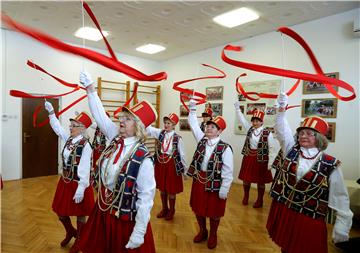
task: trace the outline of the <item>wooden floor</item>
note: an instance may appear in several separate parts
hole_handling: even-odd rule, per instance
[[[221,252],[221,253],[234,252],[239,253],[280,252],[279,248],[269,239],[265,226],[269,209],[270,199],[266,194],[265,199],[265,206],[261,209],[253,209],[251,205],[256,197],[256,190],[252,188],[250,198],[250,205],[245,207],[241,205],[242,193],[242,185],[233,183],[227,204],[225,217],[221,220],[218,232],[218,247],[213,250],[208,250],[205,243],[195,244],[191,241],[198,230],[196,221],[188,203],[190,194],[191,180],[185,180],[185,188],[184,193],[178,195],[176,206],[176,215],[173,221],[168,222],[162,219],[157,219],[156,214],[160,209],[160,200],[159,193],[157,193],[151,219],[156,248],[158,253]],[[1,252],[14,252],[19,253],[24,252],[49,253],[68,252],[69,248],[61,248],[58,243],[64,238],[64,229],[51,209],[51,204],[58,178],[57,176],[50,176],[37,178],[4,182],[4,188],[1,193]],[[329,253],[342,252],[335,248],[329,238]],[[360,236],[360,230],[350,232],[353,236]],[[331,230],[329,225],[329,236]]]

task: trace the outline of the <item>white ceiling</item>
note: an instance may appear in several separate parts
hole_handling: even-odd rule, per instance
[[[289,26],[347,11],[359,7],[359,1],[321,1],[315,2],[299,1],[295,2],[277,1],[154,1],[87,1],[103,29],[110,32],[109,42],[114,50],[121,53],[159,61],[166,60],[194,52],[218,46],[275,30],[281,26]],[[82,44],[82,40],[73,36],[75,31],[82,26],[82,10],[80,1],[5,1],[1,0],[1,10],[17,21],[31,26],[67,42]],[[249,7],[260,14],[260,19],[244,25],[231,29],[219,26],[212,21],[213,17],[224,12],[241,7]],[[149,55],[137,52],[135,48],[146,43],[156,43],[164,46],[168,49],[155,55]],[[105,49],[105,43],[101,40],[97,42],[86,41],[86,46]],[[94,26],[86,13],[84,13],[85,25]]]

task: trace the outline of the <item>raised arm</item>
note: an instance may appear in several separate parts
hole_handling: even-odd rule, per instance
[[[52,105],[50,102],[46,101],[45,104],[45,108],[48,112],[49,114],[50,124],[54,132],[64,141],[66,141],[69,137],[69,135],[64,129],[61,125],[54,112],[54,110]]]
[[[147,134],[150,136],[158,139],[162,130],[158,128],[152,127],[151,125],[147,127],[146,130]]]
[[[84,70],[80,72],[80,83],[87,89],[89,107],[92,115],[101,131],[105,135],[107,139],[112,140],[118,133],[118,128],[114,122],[107,116],[104,108],[99,97],[98,96],[96,91],[91,77],[89,73]]]
[[[284,93],[280,93],[278,98],[278,102],[280,107],[277,113],[276,117],[275,126],[274,126],[278,141],[279,141],[281,149],[283,150],[283,154],[286,155],[295,143],[295,141],[293,137],[293,134],[286,118],[286,107],[288,103],[288,98],[286,94]]]
[[[189,107],[190,111],[188,117],[188,122],[192,131],[193,134],[197,142],[198,142],[203,138],[205,134],[201,130],[200,126],[199,126],[196,114],[196,101],[192,99],[189,102]]]
[[[178,143],[178,148],[180,155],[181,161],[184,166],[185,169],[184,174],[185,176],[186,172],[187,168],[188,168],[186,163],[185,150],[183,141],[181,137],[180,136]]]
[[[247,131],[250,129],[251,125],[245,118],[243,114],[240,109],[240,102],[238,101],[237,100],[234,104],[235,110],[237,117],[238,121],[245,129]]]
[[[269,156],[268,169],[269,171],[272,167],[272,165],[279,151],[279,145],[274,137],[272,133],[270,133],[268,137]]]

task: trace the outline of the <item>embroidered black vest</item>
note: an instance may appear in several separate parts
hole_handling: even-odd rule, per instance
[[[73,144],[71,143],[73,138],[70,137],[66,142],[62,151],[62,177],[67,181],[71,180],[70,181],[74,180],[75,181],[79,181],[78,173],[77,172],[83,150],[83,149],[88,141],[85,137],[84,137],[77,142]],[[67,161],[63,161],[65,160],[64,156],[64,152],[66,147],[70,147],[73,146],[68,158]]]
[[[257,148],[257,161],[261,163],[267,163],[269,159],[269,154],[268,137],[270,133],[270,132],[269,128],[264,128],[260,137],[259,140]],[[244,146],[243,145],[242,153],[244,156],[249,154],[250,148],[250,139],[252,134],[255,129],[256,128],[251,127],[248,131]]]
[[[105,135],[101,132],[99,127],[97,127],[95,131],[93,142],[92,141],[92,146],[94,150],[94,152],[98,152],[96,153],[101,154],[104,150],[106,147],[106,139]]]
[[[181,160],[180,153],[178,147],[179,139],[182,137],[174,132],[172,143],[172,155],[170,156],[174,157],[175,163],[176,173],[177,175],[181,175],[184,171],[184,166]],[[161,147],[163,143],[165,136],[165,130],[162,130],[160,134],[158,140],[156,148],[157,150],[154,155],[155,162],[157,161],[159,153],[160,155],[161,153]]]
[[[297,143],[288,153],[284,159],[280,151],[274,162],[273,167],[277,170],[271,187],[270,194],[275,200],[298,212],[315,219],[321,218],[324,219],[327,214],[328,210],[329,184],[329,178],[331,174],[339,165],[340,161],[333,157],[326,154],[322,154],[319,160],[315,162],[311,169],[298,181],[296,181],[296,172],[300,148]]]
[[[142,143],[137,145],[130,155],[129,159],[124,163],[122,167],[116,180],[116,183],[113,192],[113,199],[116,198],[116,200],[109,209],[110,213],[123,220],[127,220],[134,221],[137,213],[136,206],[136,201],[138,200],[136,188],[136,182],[138,175],[139,170],[141,165],[145,158],[150,157],[150,154],[146,146]],[[118,138],[117,136],[111,143],[110,145],[116,145]],[[100,158],[98,165],[100,169],[102,165],[103,159]],[[109,147],[103,152],[102,157],[107,155],[110,152],[106,152]],[[96,180],[99,181],[99,175]],[[113,147],[110,149],[114,149]],[[102,194],[101,192],[98,194]]]
[[[211,192],[218,192],[220,189],[222,181],[221,174],[222,167],[223,163],[222,159],[222,155],[225,151],[227,147],[231,147],[230,145],[220,140],[217,144],[212,153],[208,162],[206,174],[207,181],[201,183],[206,183],[205,190]],[[202,181],[197,177],[200,173],[201,169],[201,165],[203,161],[206,149],[206,143],[208,139],[202,138],[199,142],[196,150],[194,154],[193,159],[187,172],[187,175],[191,176],[195,180]]]

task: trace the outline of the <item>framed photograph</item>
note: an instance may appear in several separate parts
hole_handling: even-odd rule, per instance
[[[266,103],[248,103],[247,106],[246,111],[246,115],[253,115],[254,110],[257,109],[263,111],[265,111],[266,105]]]
[[[186,109],[184,105],[180,105],[180,115],[179,113],[180,117],[186,117],[190,114],[189,113]]]
[[[303,81],[303,94],[315,94],[326,93],[330,93],[327,89],[323,83],[314,82],[310,81]],[[339,72],[335,72],[331,73],[325,73],[326,76],[332,78],[339,79]],[[332,87],[336,90],[338,90],[338,86],[334,86]]]
[[[326,138],[330,141],[328,142],[335,142],[336,125],[336,123],[334,122],[328,122],[329,128],[329,129],[326,135],[325,134]]]
[[[216,87],[207,87],[206,90],[206,96],[208,101],[215,100],[222,100],[223,98],[223,86],[218,86]]]
[[[213,117],[219,116],[223,116],[222,115],[223,104],[221,103],[212,103],[211,105],[213,112]]]
[[[266,107],[265,114],[268,115],[275,115],[276,113],[276,108],[277,107],[273,106],[268,107],[270,106]]]
[[[303,99],[302,102],[302,117],[313,116],[319,116],[325,118],[336,118],[337,114],[337,99],[335,98],[326,98],[324,99]]]
[[[190,131],[191,129],[190,130],[190,125],[188,124],[188,120],[186,119],[180,119],[179,122],[179,127],[180,131]]]

